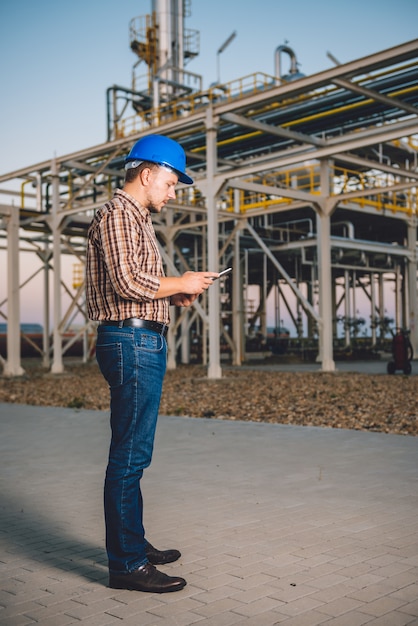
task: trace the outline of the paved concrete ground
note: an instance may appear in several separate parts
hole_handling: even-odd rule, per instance
[[[108,416],[105,412],[0,404],[0,539],[0,624],[4,626],[41,625],[126,626],[185,626],[190,624],[264,626],[283,623],[287,626],[354,626],[365,624],[392,626],[418,623],[418,438],[374,433],[281,425],[172,417],[160,417],[153,463],[143,479],[148,539],[160,548],[179,547],[183,554],[180,561],[160,569],[187,578],[188,584],[181,592],[159,595],[108,589],[102,513],[102,487],[109,435]]]

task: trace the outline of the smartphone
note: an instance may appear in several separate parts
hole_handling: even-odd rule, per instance
[[[232,267],[229,267],[219,273],[219,276],[212,279],[213,280],[217,280],[215,279],[220,278],[225,275],[226,275],[232,271]]]

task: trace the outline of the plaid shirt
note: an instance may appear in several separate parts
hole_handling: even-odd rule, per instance
[[[113,320],[118,321],[133,317],[169,324],[169,298],[154,299],[160,285],[159,277],[164,276],[164,270],[150,213],[132,197],[121,189],[117,189],[112,200],[104,204],[98,211],[89,228],[86,263],[86,292],[88,316],[91,320],[106,321]]]

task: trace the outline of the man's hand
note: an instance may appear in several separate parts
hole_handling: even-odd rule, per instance
[[[197,298],[197,294],[184,294],[181,293],[171,296],[170,300],[170,304],[175,306],[184,307],[190,306]]]
[[[199,295],[211,285],[213,284],[213,279],[218,277],[220,274],[213,272],[197,272],[187,271],[181,276],[181,280],[183,288],[181,292],[187,294]]]
[[[160,286],[155,296],[156,299],[176,296],[180,293],[183,297],[186,293],[188,298],[192,296],[190,295],[197,296],[201,294],[213,284],[213,279],[218,278],[220,273],[212,272],[197,272],[187,271],[182,276],[172,277],[159,277],[160,282]]]

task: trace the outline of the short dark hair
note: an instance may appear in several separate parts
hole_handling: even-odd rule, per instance
[[[142,161],[137,167],[133,168],[129,168],[125,173],[125,182],[130,183],[134,181],[140,174],[143,170],[147,168],[151,169],[155,169],[159,166],[153,162],[147,161]]]

